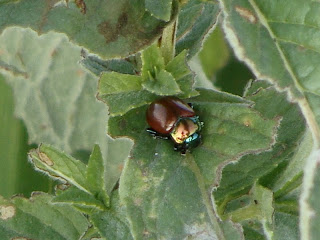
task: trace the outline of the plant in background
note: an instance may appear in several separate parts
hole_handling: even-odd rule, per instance
[[[320,2],[311,0],[270,1],[254,0],[185,1],[169,0],[92,0],[60,1],[24,0],[16,1],[0,1],[0,73],[1,109],[5,125],[0,135],[2,195],[0,199],[0,239],[216,239],[223,240],[246,239],[250,240],[265,239],[319,239],[320,209],[320,129],[320,47],[319,42]],[[204,125],[201,130],[202,144],[184,155],[173,151],[171,142],[154,139],[147,132],[146,111],[150,103],[164,96],[175,96],[191,103]],[[219,27],[214,31],[219,23],[235,55],[249,67],[253,74],[253,80],[248,81],[243,93],[240,82],[244,75],[234,68],[229,71],[229,78],[219,79],[230,55]],[[28,144],[40,144],[28,154],[31,166],[53,180],[32,186],[40,181],[44,181],[42,176],[27,175],[19,160],[25,164]],[[9,190],[4,187],[9,185],[17,193],[19,183],[30,181],[30,176],[34,179],[25,192],[31,189],[44,191],[33,192],[29,198],[21,196],[8,197]],[[14,113],[26,126],[29,143],[21,123],[9,120],[13,105],[10,94],[11,88],[14,96]],[[227,89],[236,89],[228,94]]]

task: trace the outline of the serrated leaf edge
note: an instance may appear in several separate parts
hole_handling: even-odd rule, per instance
[[[317,147],[320,147],[320,130],[314,115],[306,98],[301,95],[298,99],[294,94],[294,89],[288,87],[282,88],[278,85],[276,80],[266,75],[261,74],[253,61],[245,55],[245,49],[241,45],[236,33],[231,26],[230,22],[228,20],[229,15],[226,10],[223,0],[219,0],[220,5],[224,15],[222,25],[223,29],[228,40],[233,49],[235,54],[240,60],[244,61],[254,74],[257,78],[265,80],[273,84],[276,90],[280,92],[287,92],[288,102],[297,102],[308,124],[313,131],[312,132],[313,138]],[[266,22],[265,18],[253,0],[249,0],[249,2],[256,12],[260,21],[266,28],[271,37],[275,35],[273,33]],[[290,66],[285,57],[279,46],[277,44],[277,48],[287,70],[290,75],[293,79],[294,83],[298,82]]]
[[[313,215],[314,217],[314,212],[308,202],[308,200],[310,197],[312,193],[312,189],[314,188],[314,183],[313,181],[317,170],[318,170],[320,163],[320,149],[314,149],[310,155],[305,166],[304,171],[303,182],[302,187],[302,191],[299,202],[300,208],[300,219],[299,224],[301,235],[301,239],[306,240],[307,240],[311,239],[310,234],[310,226]]]
[[[253,150],[251,150],[241,153],[234,157],[230,159],[225,161],[218,166],[216,173],[216,177],[211,187],[212,187],[212,191],[216,190],[219,186],[222,178],[222,174],[223,170],[226,166],[230,164],[234,164],[240,161],[243,156],[250,154],[258,154],[262,152],[269,151],[271,151],[273,147],[276,143],[277,135],[277,130],[279,129],[282,119],[282,117],[277,117],[273,119],[275,121],[275,125],[272,130],[272,134],[270,143],[269,144],[266,148],[262,148]],[[262,119],[266,119],[264,118],[262,117]]]

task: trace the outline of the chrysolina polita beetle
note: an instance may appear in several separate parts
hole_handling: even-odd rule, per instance
[[[185,154],[187,150],[197,147],[201,142],[201,137],[200,132],[203,124],[199,119],[191,105],[192,104],[187,104],[180,99],[176,97],[164,97],[157,100],[151,103],[147,110],[146,115],[146,120],[151,128],[146,129],[150,134],[157,138],[166,139],[172,139],[174,143],[174,150],[179,151],[183,154]]]

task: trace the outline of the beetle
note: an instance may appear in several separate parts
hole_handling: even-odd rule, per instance
[[[146,112],[146,117],[147,123],[151,127],[147,129],[147,132],[156,138],[165,139],[172,139],[174,143],[174,150],[179,151],[183,154],[185,154],[187,150],[197,147],[201,142],[201,137],[200,132],[203,126],[203,122],[200,121],[193,108],[191,104],[187,104],[179,98],[171,96],[167,96],[154,101],[149,106]]]

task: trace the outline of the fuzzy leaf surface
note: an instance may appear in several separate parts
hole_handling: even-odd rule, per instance
[[[118,191],[114,191],[111,197],[111,208],[104,211],[97,212],[92,214],[90,218],[94,225],[98,230],[102,237],[109,239],[133,240],[130,230],[128,221],[127,220],[125,212],[125,207],[120,203]]]
[[[182,92],[181,91],[179,87],[179,86],[173,76],[168,72],[164,70],[162,70],[157,73],[156,78],[157,79],[154,79],[150,76],[147,81],[143,83],[143,87],[148,91],[158,95],[176,95]]]
[[[94,55],[89,55],[85,53],[81,55],[85,58],[80,61],[83,66],[98,77],[100,76],[102,72],[111,72],[113,71],[126,74],[130,74],[132,75],[136,74],[139,70],[136,63],[136,58],[135,56],[126,58],[127,59],[116,59],[104,60]]]
[[[188,236],[212,239],[220,238],[224,233],[218,225],[208,193],[213,186],[219,166],[251,152],[255,153],[270,149],[274,143],[274,137],[279,123],[277,119],[263,118],[260,113],[250,108],[251,102],[235,96],[208,90],[201,90],[199,96],[187,100],[194,105],[195,110],[205,124],[202,132],[203,144],[185,156],[173,151],[173,145],[171,141],[155,140],[145,132],[147,125],[145,119],[146,106],[132,110],[121,117],[112,117],[109,121],[109,131],[112,136],[128,136],[135,140],[135,146],[131,153],[131,157],[127,160],[120,182],[120,198],[126,207],[132,233],[135,238],[140,239],[144,236],[149,238],[182,239]],[[177,219],[174,225],[167,219]]]
[[[304,138],[305,134],[305,123],[298,106],[288,101],[285,93],[280,94],[272,87],[267,83],[263,81],[255,81],[246,92],[246,99],[254,102],[253,109],[262,113],[263,117],[268,118],[281,118],[281,122],[277,134],[276,142],[271,151],[264,152],[257,154],[250,154],[242,157],[239,161],[234,164],[227,165],[222,171],[222,176],[219,187],[213,193],[216,202],[221,216],[227,210],[234,199],[239,198],[247,194],[255,182],[260,182],[260,184],[274,191],[276,195],[273,201],[275,208],[275,214],[280,216],[276,222],[273,221],[273,235],[282,234],[281,228],[276,228],[276,224],[286,226],[291,230],[288,234],[297,238],[297,225],[292,227],[293,223],[297,224],[297,221],[287,222],[280,222],[284,219],[286,219],[290,216],[296,220],[298,205],[298,195],[294,195],[291,199],[285,197],[293,191],[298,189],[301,182],[288,187],[288,182],[296,183],[297,177],[301,176],[303,169],[301,164],[289,164],[294,161],[295,152],[299,150],[297,147]],[[242,222],[246,234],[252,235],[252,239],[258,238],[259,235],[263,240],[265,230],[261,230],[262,226],[258,227],[260,233],[258,235],[254,224]],[[283,204],[286,209],[290,208],[289,215],[287,210],[278,208],[279,204]],[[283,190],[282,199],[277,195],[279,188]],[[285,172],[288,175],[285,181],[280,179]],[[276,180],[282,180],[281,184]],[[263,213],[262,217],[268,217]],[[239,205],[240,210],[242,205]]]
[[[0,33],[8,26],[19,26],[34,29],[38,34],[46,33],[50,31],[65,33],[71,41],[87,49],[92,53],[99,54],[101,57],[108,58],[130,55],[140,50],[151,43],[160,36],[163,29],[169,22],[169,20],[174,18],[177,13],[177,6],[176,1],[173,2],[171,11],[166,16],[166,21],[160,20],[152,16],[145,8],[144,1],[134,0],[118,0],[64,1],[55,0],[51,1],[35,0],[23,0],[18,2],[14,1],[2,1],[0,7]]]
[[[39,37],[34,31],[18,28],[9,28],[4,31],[0,37],[0,70],[13,89],[16,101],[15,114],[24,121],[28,131],[29,143],[44,143],[51,144],[69,154],[75,154],[79,152],[90,152],[93,145],[99,142],[104,159],[110,170],[106,177],[106,184],[108,191],[112,189],[121,172],[119,167],[127,156],[130,146],[128,140],[114,140],[106,136],[105,124],[108,118],[108,112],[104,105],[95,99],[96,92],[97,78],[91,74],[87,73],[77,62],[81,59],[80,55],[81,49],[72,45],[63,35],[51,33]]]
[[[90,192],[91,192],[107,206],[109,205],[109,198],[108,194],[106,190],[107,190],[104,179],[108,176],[105,175],[104,159],[103,159],[99,145],[95,145],[89,159],[86,171],[86,178]]]
[[[304,177],[302,189],[300,210],[302,211],[300,223],[300,227],[301,235],[302,239],[313,240],[317,239],[320,233],[318,227],[320,223],[320,208],[319,204],[320,190],[319,184],[320,184],[320,150],[314,150],[307,161],[304,171],[306,173]]]
[[[215,2],[211,1],[190,0],[182,7],[179,13],[178,19],[176,50],[178,54],[184,50],[189,50],[188,55],[189,59],[193,56],[201,49],[203,41],[208,32],[212,29],[217,21],[218,16],[220,11],[219,5]]]
[[[318,41],[320,34],[320,17],[318,13],[320,6],[319,1],[308,0],[304,1],[300,0],[295,0],[275,1],[268,2],[261,0],[243,0],[239,1],[225,0],[219,0],[222,5],[224,17],[224,28],[227,37],[234,49],[236,54],[241,60],[245,61],[254,73],[257,78],[266,79],[275,84],[277,89],[286,90],[294,100],[298,102],[310,128],[314,138],[316,147],[320,148],[320,108],[318,107],[320,102],[320,81],[319,83],[320,69],[319,65],[320,57],[320,46]]]
[[[60,180],[65,183],[69,183],[75,186],[81,190],[90,193],[87,186],[86,175],[86,165],[80,161],[73,158],[56,149],[49,145],[40,145],[37,150],[32,150],[29,155],[31,161],[36,169],[47,174],[52,178]]]
[[[162,1],[156,0],[145,0],[145,6],[146,8],[151,14],[152,15],[159,19],[166,21],[168,21],[170,20],[172,5],[172,1],[174,0],[160,0]]]
[[[72,186],[67,189],[63,191],[53,198],[52,202],[54,203],[67,204],[71,205],[75,207],[79,210],[87,214],[91,214],[91,213],[96,211],[97,210],[105,210],[106,206],[98,199],[93,196],[93,195],[83,191],[73,186]]]
[[[141,57],[142,66],[141,75],[126,74],[121,72],[103,72],[100,78],[98,88],[98,99],[104,102],[108,105],[111,116],[123,115],[130,110],[136,108],[140,107],[151,102],[160,97],[156,95],[177,95],[181,98],[186,98],[198,95],[197,91],[193,89],[194,81],[194,75],[188,67],[186,61],[187,51],[183,51],[169,62],[165,65],[163,57],[159,47],[155,43],[142,52]]]
[[[88,228],[89,224],[86,218],[80,213],[70,206],[64,206],[52,204],[51,201],[52,197],[43,193],[35,193],[28,199],[21,197],[15,197],[8,201],[0,196],[0,235],[1,239],[30,239],[63,240],[67,239],[74,240],[78,240]]]

